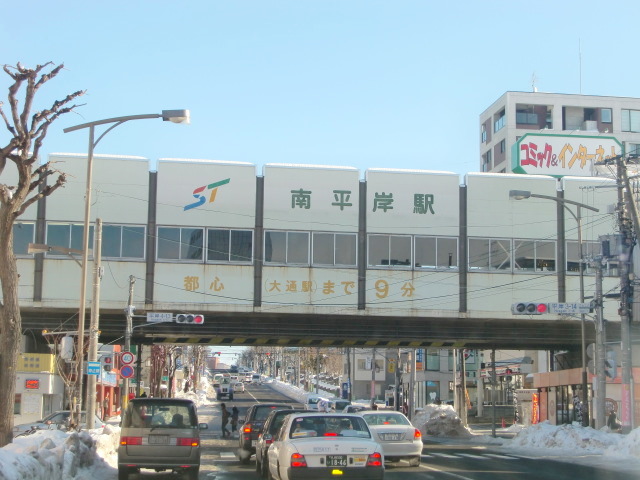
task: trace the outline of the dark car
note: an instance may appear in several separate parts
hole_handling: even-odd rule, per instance
[[[241,428],[239,437],[240,459],[241,463],[248,463],[250,459],[251,454],[255,453],[257,441],[263,427],[264,422],[270,413],[275,410],[292,410],[293,406],[289,404],[277,403],[261,403],[252,405],[248,410],[244,419],[244,423]]]
[[[274,410],[270,412],[263,425],[262,431],[259,435],[255,449],[256,461],[256,472],[264,478],[267,478],[268,472],[268,464],[264,462],[267,458],[267,452],[272,442],[275,435],[279,430],[283,423],[286,416],[293,413],[310,413],[305,409],[287,409],[283,410]]]
[[[44,429],[63,429],[69,425],[70,410],[64,410],[55,412],[40,420],[22,424],[16,425],[13,428],[13,437],[33,428]],[[95,415],[94,420],[94,428],[101,428],[107,424]],[[86,411],[81,411],[81,427],[86,429]]]

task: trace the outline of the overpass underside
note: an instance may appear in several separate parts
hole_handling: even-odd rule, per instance
[[[554,320],[538,320],[535,316],[523,321],[502,319],[402,317],[331,315],[269,314],[252,312],[208,314],[204,325],[189,325],[173,323],[147,323],[145,316],[136,316],[133,320],[132,342],[140,344],[168,343],[214,345],[235,345],[328,346],[432,347],[561,350],[578,348],[582,343],[580,319]],[[42,330],[57,331],[77,331],[77,312],[71,311],[42,312],[35,309],[23,309],[22,322],[25,333],[38,336]],[[123,312],[102,312],[100,319],[100,343],[121,342],[125,334],[126,320]],[[607,325],[607,341],[620,341],[620,323],[612,322]],[[595,339],[594,323],[588,320],[585,324],[586,343],[593,343]],[[636,342],[640,337],[638,326],[634,325],[631,333]],[[89,332],[88,315],[84,332]]]

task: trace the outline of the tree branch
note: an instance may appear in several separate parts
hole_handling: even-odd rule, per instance
[[[66,174],[61,173],[58,178],[55,184],[45,187],[42,191],[26,200],[24,202],[20,208],[14,213],[14,217],[16,218],[23,214],[29,206],[36,202],[42,198],[50,195],[56,190],[61,187],[66,183]]]

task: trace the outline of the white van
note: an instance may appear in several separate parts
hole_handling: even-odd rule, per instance
[[[251,378],[251,383],[261,383],[261,375],[259,374],[253,374]]]
[[[318,402],[322,401],[326,402],[327,405],[329,401],[325,398],[318,395],[308,395],[306,399],[304,408],[307,410],[312,410],[317,411],[318,409]]]

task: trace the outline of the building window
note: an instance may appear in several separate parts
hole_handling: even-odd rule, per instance
[[[264,255],[265,263],[278,264],[309,265],[309,232],[266,231],[265,236]]]
[[[469,270],[498,271],[511,270],[511,241],[507,239],[469,238]]]
[[[14,396],[14,415],[20,415],[21,413],[21,394],[17,392]]]
[[[555,242],[551,241],[521,240],[514,240],[514,271],[552,272],[556,270],[556,253]]]
[[[621,112],[622,116],[621,121],[621,130],[624,132],[640,132],[640,111],[634,110],[623,109]]]
[[[505,153],[506,149],[506,140],[504,139],[502,140],[501,140],[499,145],[500,153]]]
[[[410,268],[412,264],[412,254],[411,249],[412,240],[411,236],[387,235],[372,234],[368,236],[368,266],[373,267],[406,267]]]
[[[207,262],[244,263],[251,263],[253,256],[253,232],[250,230],[207,229]]]
[[[497,132],[502,129],[505,125],[505,110],[503,109],[493,118],[495,118],[494,125],[494,133]]]
[[[482,155],[482,171],[487,172],[491,170],[492,166],[492,152],[490,148],[486,153]]]
[[[158,260],[187,260],[191,261],[196,260],[202,261],[204,246],[203,242],[204,232],[203,228],[173,227],[158,227],[158,232],[157,255]]]
[[[600,109],[601,118],[601,122],[604,123],[612,123],[612,109],[610,108],[604,108]]]
[[[440,371],[440,353],[439,349],[435,349],[427,348],[425,356],[426,356],[426,370],[433,371]]]
[[[145,255],[145,227],[141,226],[123,225],[104,225],[102,233],[103,236],[101,256],[113,258],[128,258],[143,259]]]
[[[627,143],[627,153],[630,155],[640,155],[640,144],[631,143]]]
[[[583,261],[580,263],[580,246],[578,241],[566,241],[566,260],[567,258],[566,270],[568,274],[579,274],[580,270],[580,265],[582,262],[583,274],[595,274],[595,269],[589,264],[588,259],[601,255],[601,243],[593,241],[583,241],[582,252]],[[617,268],[612,269],[617,272]]]
[[[320,266],[356,266],[357,262],[357,234],[327,233],[319,233],[313,233],[312,240],[312,264]]]
[[[17,222],[13,224],[13,250],[15,255],[24,255],[28,254],[28,244],[34,242],[35,224],[31,222]]]
[[[444,269],[458,269],[458,247],[457,238],[453,237],[414,237],[415,266],[417,268]]]
[[[47,223],[46,244],[51,247],[58,247],[69,248],[79,250],[83,250],[83,240],[84,224],[54,223]],[[94,226],[90,226],[89,235],[89,246],[93,245]],[[68,254],[52,250],[46,255],[57,256],[66,256]]]
[[[486,143],[487,139],[487,133],[486,129],[485,124],[482,124],[481,127],[481,143]]]
[[[533,125],[538,126],[538,114],[524,110],[516,110],[516,123],[519,125]]]

